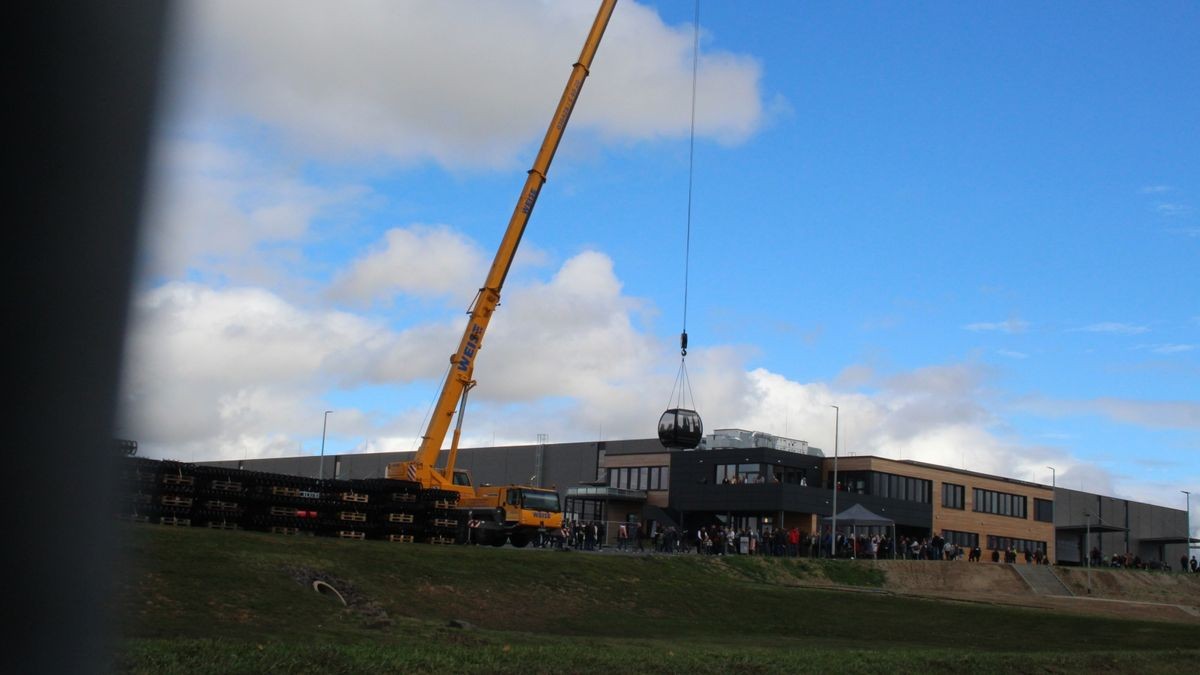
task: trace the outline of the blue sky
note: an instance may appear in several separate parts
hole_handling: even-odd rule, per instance
[[[843,451],[960,464],[1045,483],[1054,465],[1059,483],[1183,508],[1182,490],[1200,486],[1200,94],[1200,8],[1194,3],[815,4],[703,2],[688,317],[695,402],[709,428],[748,427],[832,446],[831,404],[842,405]],[[462,327],[463,312],[483,276],[594,12],[594,3],[360,3],[341,9],[306,3],[187,3],[180,9],[146,220],[146,240],[127,359],[125,428],[153,454],[189,460],[317,452],[323,411],[334,408],[327,447],[336,452],[410,448]],[[476,372],[480,384],[466,423],[467,444],[647,437],[668,399],[678,359],[687,204],[692,2],[619,3],[531,222]]]

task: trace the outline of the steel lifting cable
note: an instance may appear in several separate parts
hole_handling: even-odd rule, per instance
[[[675,405],[682,406],[685,400],[684,390],[695,405],[686,369],[686,359],[688,343],[687,325],[690,261],[690,239],[692,219],[694,175],[694,159],[697,77],[698,73],[698,50],[700,15],[700,0],[695,0],[694,14],[693,69],[689,141],[689,161],[684,270],[683,299],[683,321],[680,342],[681,363],[672,392],[672,400]]]

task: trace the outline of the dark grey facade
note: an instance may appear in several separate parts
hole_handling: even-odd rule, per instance
[[[583,442],[537,445],[507,446],[492,448],[463,448],[458,451],[457,468],[470,471],[476,484],[530,484],[546,487],[555,487],[565,497],[567,487],[597,481],[600,452],[615,455],[664,452],[657,439]],[[377,478],[384,477],[388,463],[411,460],[416,452],[393,452],[389,453],[327,454],[323,461],[323,477],[344,479]],[[206,464],[282,474],[316,477],[321,473],[322,461],[320,457],[302,456],[297,457],[211,462]],[[447,454],[444,450],[437,461],[444,466]]]
[[[1056,549],[1058,563],[1079,564],[1086,560],[1086,552],[1095,547],[1104,555],[1131,553],[1146,562],[1155,561],[1166,562],[1175,567],[1187,549],[1183,541],[1187,527],[1187,515],[1185,511],[1064,488],[1055,488],[1055,502],[1054,521],[1057,534]],[[1179,543],[1166,543],[1174,540]]]
[[[686,523],[715,516],[736,515],[815,514],[823,518],[832,514],[833,491],[821,486],[822,467],[826,459],[816,456],[765,448],[749,449],[724,449],[673,453],[671,459],[670,505],[672,510],[679,513]],[[928,530],[932,525],[932,504],[878,497],[870,495],[839,492],[837,507],[840,512],[858,503],[879,515],[894,520],[899,529],[910,528]],[[716,466],[733,464],[762,464],[774,470],[789,469],[804,471],[809,485],[782,481],[757,484],[726,484],[717,480]]]

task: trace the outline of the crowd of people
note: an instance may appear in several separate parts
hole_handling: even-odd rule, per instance
[[[652,521],[647,528],[636,522],[607,523],[594,521],[566,521],[560,530],[546,533],[533,542],[535,546],[586,551],[609,549],[670,554],[689,553],[704,555],[756,555],[780,557],[834,557],[850,559],[882,559],[929,560],[982,562],[986,557],[979,546],[963,547],[940,536],[918,537],[900,536],[897,542],[886,534],[854,534],[839,532],[834,542],[828,529],[821,535],[802,531],[798,528],[735,529],[718,523],[684,530],[673,525],[662,527]],[[1170,564],[1144,560],[1130,553],[1102,555],[1098,548],[1090,552],[1092,566],[1135,569],[1170,570]],[[992,550],[986,558],[993,563],[1051,564],[1048,556],[1039,549],[1018,549],[1011,545],[1001,550]],[[1185,555],[1180,560],[1181,572],[1200,573],[1195,555],[1190,559]],[[609,527],[614,527],[615,546],[609,542]]]
[[[1135,569],[1165,571],[1172,571],[1170,563],[1166,561],[1150,560],[1143,560],[1141,557],[1128,552],[1105,555],[1097,548],[1093,548],[1089,554],[1090,562],[1093,567],[1105,567],[1125,569]],[[1180,557],[1180,566],[1178,571],[1182,573],[1200,573],[1200,567],[1195,556],[1188,558],[1187,553]]]

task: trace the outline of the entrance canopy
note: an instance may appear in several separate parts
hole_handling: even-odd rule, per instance
[[[876,514],[859,504],[855,504],[836,516],[836,520],[840,524],[854,526],[891,526],[895,524],[893,520]],[[821,520],[826,523],[832,523],[834,517],[830,516]]]
[[[1089,532],[1095,534],[1122,532],[1126,532],[1127,528],[1100,523],[1093,523],[1089,525],[1085,524],[1075,525],[1056,526],[1057,533],[1085,534]]]

